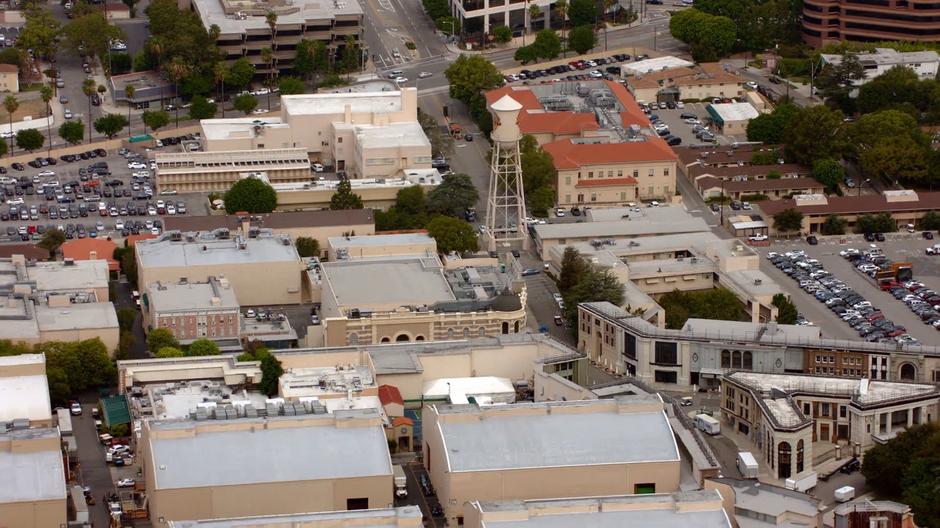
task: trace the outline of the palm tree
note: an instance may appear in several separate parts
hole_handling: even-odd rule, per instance
[[[221,110],[222,116],[224,119],[224,83],[228,75],[228,69],[225,64],[226,63],[219,61],[221,62],[216,63],[213,70],[213,76],[218,88],[218,94],[219,98],[218,103]]]
[[[92,79],[86,79],[82,85],[82,92],[85,94],[88,101],[88,115],[86,120],[88,128],[88,141],[91,142],[91,119],[92,115],[91,104],[91,96],[95,93],[96,87],[96,82]]]
[[[523,46],[524,42],[525,34],[527,30],[531,29],[532,24],[532,20],[537,17],[541,14],[541,10],[539,8],[537,4],[531,3],[528,8],[529,20],[528,28],[524,28],[523,35]]]
[[[49,137],[48,146],[49,155],[51,158],[51,145],[52,141],[51,128],[51,113],[50,102],[53,97],[53,91],[51,87],[47,85],[43,85],[40,89],[40,96],[46,107],[47,133],[48,139]]]
[[[270,89],[273,85],[274,57],[274,55],[271,48],[264,47],[261,52],[262,61],[268,65],[268,86],[267,103],[269,112],[271,108],[270,101]]]
[[[179,58],[175,57],[171,61],[167,67],[167,72],[170,78],[174,83],[175,95],[176,103],[175,107],[176,117],[176,127],[179,128],[179,109],[180,105],[178,89],[179,89],[179,82],[190,73],[191,69],[189,65],[185,63]]]
[[[131,108],[132,104],[131,101],[135,95],[136,90],[133,85],[127,84],[125,87],[125,97],[127,102],[128,108],[128,129],[129,139],[131,136],[131,127],[130,123],[131,117]]]
[[[277,44],[276,40],[277,32],[276,23],[278,18],[276,13],[270,10],[265,14],[265,19],[266,23],[269,27],[271,32],[271,36],[272,48],[277,51]]]
[[[10,128],[11,140],[9,150],[11,157],[14,149],[13,147],[14,143],[12,140],[13,132],[13,115],[19,107],[19,102],[15,96],[9,95],[4,99],[3,104],[5,108],[9,115]]]
[[[151,55],[157,59],[157,69],[158,71],[162,69],[162,60],[165,49],[163,42],[159,37],[152,37],[147,43]],[[164,105],[163,88],[163,84],[161,83],[160,93],[161,97],[160,102],[160,109],[162,112]]]
[[[563,39],[565,36],[566,22],[567,18],[568,4],[567,0],[557,0],[555,5],[556,9],[556,12],[562,21],[562,29]],[[567,44],[563,49],[563,58],[564,56],[564,51],[567,47]]]

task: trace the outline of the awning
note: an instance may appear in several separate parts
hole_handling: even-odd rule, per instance
[[[718,377],[724,375],[724,369],[704,368],[700,368],[700,376],[707,376]]]

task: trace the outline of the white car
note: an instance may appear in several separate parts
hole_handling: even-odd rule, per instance
[[[257,90],[250,93],[252,95],[256,96],[267,95],[271,93],[270,89],[266,88],[261,88]]]
[[[151,234],[155,236],[159,236],[160,234],[160,229],[156,227],[152,227],[150,230]]]
[[[160,192],[160,195],[176,195],[178,191],[172,189],[168,189]]]
[[[68,119],[72,119],[74,117],[73,114],[70,109],[65,109],[64,112],[64,118],[68,120]]]
[[[132,162],[127,164],[128,168],[133,170],[137,170],[146,169],[147,167],[148,166],[143,163],[139,162]]]
[[[115,220],[115,229],[118,230],[122,230],[124,227],[124,223],[122,219],[119,218]]]
[[[685,108],[685,104],[681,101],[677,101],[676,104],[676,108],[679,109],[683,109]]]
[[[21,205],[25,203],[24,199],[20,197],[10,199],[6,201],[7,206],[8,205]]]
[[[147,214],[150,216],[157,216],[157,210],[155,207],[151,206],[149,208],[148,206]]]
[[[589,76],[593,78],[599,78],[603,77],[603,74],[598,70],[594,70],[590,72],[589,71]]]
[[[758,83],[754,81],[749,81],[745,83],[745,86],[755,91],[758,87]]]
[[[556,209],[555,213],[556,217],[565,217],[566,214],[564,210],[562,209]]]
[[[268,112],[266,109],[262,108],[257,108],[252,111],[252,114],[257,115],[263,114]]]
[[[400,77],[397,77],[393,80],[398,84],[402,84],[407,82],[408,80],[409,79],[403,76],[398,76]]]
[[[131,478],[123,478],[116,482],[116,486],[119,488],[133,487],[135,484],[135,480]]]
[[[177,213],[175,205],[169,204],[166,207],[166,214],[170,215],[174,215]]]
[[[80,404],[81,403],[75,402],[70,405],[70,414],[75,416],[83,414],[82,413],[82,408]]]
[[[756,242],[759,242],[768,240],[768,236],[767,235],[759,234],[755,234],[757,235],[752,235],[748,237],[748,240]]]
[[[315,172],[322,172],[324,171],[324,167],[322,164],[318,163],[312,163],[311,165],[311,169]]]
[[[418,74],[418,78],[421,79],[428,78],[432,76],[433,74],[430,72],[421,72]]]
[[[55,172],[51,170],[44,170],[38,173],[39,178],[40,177],[51,177],[55,176]]]

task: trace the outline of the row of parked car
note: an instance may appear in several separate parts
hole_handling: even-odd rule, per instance
[[[568,80],[583,80],[592,78],[596,79],[620,75],[620,67],[615,65],[619,63],[629,61],[632,57],[628,54],[616,54],[609,57],[590,60],[575,60],[568,63],[538,70],[523,69],[517,74],[510,74],[505,76],[505,82],[511,82],[563,74],[568,74],[563,79]],[[642,60],[649,57],[645,55],[637,55],[634,60]],[[571,73],[583,70],[592,70],[587,73]],[[608,65],[605,69],[606,74],[597,68]]]
[[[864,339],[869,342],[886,342],[915,343],[918,341],[908,334],[906,328],[891,321],[869,301],[853,290],[845,283],[824,269],[817,259],[810,258],[802,249],[783,253],[770,252],[767,257],[776,267],[799,283],[801,289],[813,296],[854,329]]]
[[[912,312],[924,323],[940,331],[940,294],[923,283],[912,279],[900,282],[896,280],[880,280],[878,285],[881,290],[889,293],[897,299],[905,303]],[[877,276],[879,272],[891,268],[892,263],[883,254],[874,250],[862,251],[852,248],[839,252],[855,266],[857,270],[873,278]]]

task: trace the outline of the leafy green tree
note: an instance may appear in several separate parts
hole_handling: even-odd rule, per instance
[[[395,204],[387,211],[376,211],[376,231],[415,229],[424,229],[428,221],[426,197],[422,188],[418,185],[398,190]]]
[[[228,75],[225,80],[225,84],[231,88],[237,90],[243,89],[248,86],[255,74],[255,66],[249,62],[247,58],[242,57],[233,62],[229,69]]]
[[[453,251],[459,253],[476,251],[478,247],[478,240],[473,226],[462,219],[449,216],[440,215],[433,218],[427,225],[427,229],[430,236],[435,239],[439,252],[447,254]]]
[[[848,222],[846,220],[836,215],[829,215],[820,227],[820,230],[823,235],[841,235],[845,234]]]
[[[136,256],[133,250],[126,251],[121,255],[121,259],[119,260],[121,271],[126,277],[130,284],[137,284],[138,280],[138,272],[136,260]]]
[[[418,121],[431,144],[432,152],[432,156],[436,157],[444,157],[450,155],[453,151],[454,139],[449,132],[443,129],[438,123],[436,119],[418,108]]]
[[[328,67],[328,62],[325,45],[322,41],[305,39],[297,45],[296,56],[294,62],[294,72],[303,79],[307,79],[316,74],[324,73]]]
[[[311,257],[316,257],[320,256],[320,247],[317,239],[309,237],[298,237],[295,242],[296,248],[300,257],[304,258]]]
[[[865,68],[860,62],[856,53],[845,50],[842,54],[841,60],[837,65],[828,64],[823,67],[820,73],[816,78],[816,85],[826,99],[837,99],[848,97],[849,92],[853,89],[856,82],[865,78]]]
[[[144,111],[141,117],[144,125],[154,132],[169,124],[170,116],[165,110],[157,110],[155,111]]]
[[[900,181],[911,183],[922,183],[926,182],[930,173],[928,164],[930,157],[926,146],[920,145],[913,140],[903,137],[886,138],[862,153],[860,160],[860,167],[865,174],[875,176],[887,182]]]
[[[904,66],[896,66],[866,83],[858,87],[857,105],[858,111],[864,115],[890,109],[912,108],[917,112],[927,111],[933,101],[932,97],[937,85],[935,79],[923,80],[911,69]]]
[[[782,157],[776,149],[765,149],[753,152],[750,161],[752,165],[769,165],[776,164]]]
[[[549,209],[555,206],[555,192],[551,187],[545,186],[536,189],[535,191],[530,192],[526,188],[527,201],[529,210],[533,216],[541,218],[547,218]]]
[[[479,93],[501,86],[504,82],[503,76],[496,66],[484,57],[479,55],[461,55],[444,71],[450,87],[449,92],[451,97],[467,104]]]
[[[523,184],[527,193],[542,187],[555,185],[557,178],[557,172],[552,157],[540,147],[534,137],[530,135],[524,135],[520,141],[520,159],[523,176]]]
[[[773,218],[774,222],[774,227],[777,231],[784,232],[798,231],[802,229],[803,214],[793,208],[789,208],[776,214]]]
[[[697,318],[735,321],[748,320],[748,316],[735,294],[725,288],[714,288],[709,290],[686,292],[675,290],[662,296],[659,302],[666,312],[666,327],[670,329],[681,329],[689,318]]]
[[[714,61],[728,54],[734,47],[737,37],[737,29],[733,20],[724,16],[717,16],[705,13],[695,8],[688,8],[674,14],[670,19],[670,32],[676,38],[690,45],[694,59],[699,62]]]
[[[452,216],[458,216],[468,209],[473,208],[479,200],[479,193],[470,177],[465,174],[456,173],[444,176],[443,181],[427,195],[428,210],[432,212]]]
[[[840,183],[844,180],[845,174],[845,170],[839,162],[830,158],[814,160],[813,167],[813,177],[819,182],[825,186],[827,192],[832,193],[836,192]]]
[[[136,309],[124,307],[117,310],[117,316],[119,323],[119,327],[122,332],[131,331],[133,328],[137,315]]]
[[[517,48],[514,54],[514,60],[521,62],[524,65],[538,60],[538,56],[535,50],[530,44],[526,46],[521,46]]]
[[[339,183],[336,190],[331,197],[330,208],[332,210],[363,209],[363,203],[360,196],[352,192],[350,180],[346,179],[342,179]]]
[[[266,348],[262,346],[257,342],[251,342],[246,347],[246,352],[238,356],[237,361],[258,361],[261,363],[262,379],[258,389],[270,397],[278,395],[278,382],[284,371],[281,362]]]
[[[181,349],[171,346],[164,346],[154,353],[154,357],[159,358],[173,358],[184,357],[185,353]]]
[[[512,39],[512,30],[508,27],[504,25],[500,25],[491,29],[491,33],[497,43],[509,43]]]
[[[211,356],[220,354],[220,350],[218,346],[215,342],[205,338],[201,338],[194,341],[190,344],[186,352],[186,356]]]
[[[227,214],[234,214],[238,212],[247,212],[252,214],[267,213],[274,211],[277,205],[276,191],[267,183],[257,178],[246,178],[238,181],[222,196]]]
[[[565,307],[564,312],[565,317],[571,328],[577,329],[578,304],[586,302],[601,302],[606,301],[620,307],[624,301],[623,284],[608,270],[595,270],[591,269],[584,273],[578,282],[563,295]]]
[[[940,229],[940,214],[935,211],[929,211],[920,219],[919,224],[920,228],[926,230],[936,230]]]
[[[788,296],[782,293],[778,293],[773,296],[772,301],[772,305],[778,308],[778,313],[776,321],[781,324],[795,324],[797,319],[798,313],[796,306]]]
[[[107,57],[110,50],[110,41],[115,40],[122,40],[126,38],[124,31],[120,28],[110,24],[101,10],[97,10],[72,19],[62,28],[63,42],[64,46],[74,54],[78,54],[80,48],[84,48],[86,52],[98,57]]]
[[[557,284],[559,289],[563,295],[572,289],[575,285],[579,283],[587,272],[590,271],[590,265],[575,247],[567,246],[563,254],[560,273]]]
[[[133,68],[133,59],[128,53],[112,53],[111,56],[110,66],[112,75],[116,75],[125,74],[131,72]]]
[[[13,118],[15,113],[19,107],[19,102],[17,98],[13,95],[7,95],[3,101],[3,105],[8,114],[9,119],[10,133],[12,136],[13,132]]]
[[[536,34],[535,40],[531,45],[532,51],[538,58],[547,59],[555,59],[561,52],[561,41],[556,33],[550,29],[543,29]]]
[[[169,329],[161,327],[151,330],[147,337],[147,346],[149,351],[153,354],[166,347],[180,348],[180,344],[174,335]]]
[[[59,22],[47,8],[35,6],[25,9],[25,25],[21,28],[16,40],[16,46],[25,53],[29,50],[33,50],[43,57],[50,57],[54,56],[59,46],[62,28]]]
[[[4,154],[5,156],[9,150],[8,144],[7,143],[5,139],[0,138],[0,156],[1,158]]]
[[[218,108],[217,104],[209,102],[207,98],[201,95],[197,95],[192,98],[189,112],[190,118],[194,120],[211,119],[217,114]]]
[[[877,214],[861,215],[856,219],[855,229],[856,233],[884,233],[897,231],[897,222],[887,213],[879,213]]]
[[[16,134],[16,145],[20,148],[31,152],[39,149],[44,145],[45,138],[38,130],[30,128],[19,130]]]
[[[250,114],[257,106],[257,101],[254,96],[246,93],[238,96],[235,99],[233,105],[235,109],[242,112],[246,115]]]
[[[59,229],[50,229],[44,233],[40,241],[37,245],[42,248],[47,250],[52,258],[61,245],[65,242],[66,238],[65,233]]]
[[[589,25],[593,26],[596,22],[598,16],[596,3],[592,0],[570,0],[567,12],[571,27],[576,27],[584,25]]]
[[[128,359],[136,344],[136,339],[135,334],[131,331],[121,331],[119,337],[119,341],[115,359],[124,360]]]
[[[126,117],[120,114],[113,114],[109,113],[96,119],[94,122],[94,127],[96,131],[104,135],[109,139],[112,139],[122,131],[129,123]],[[81,125],[80,121],[75,123]],[[78,138],[81,139],[81,133]]]
[[[884,110],[877,112],[863,115],[846,130],[846,137],[851,148],[847,150],[846,154],[848,158],[856,161],[860,160],[864,152],[873,148],[882,141],[901,138],[910,140],[919,145],[926,147],[929,143],[929,139],[919,128],[916,120],[908,114],[897,110]]]
[[[800,109],[789,121],[788,125],[783,134],[782,138],[786,146],[785,155],[790,161],[810,165],[817,159],[824,158],[838,159],[846,149],[843,134],[843,114],[838,110],[832,109],[824,105],[818,105]]]
[[[579,54],[584,54],[590,51],[597,43],[596,35],[594,29],[591,25],[581,25],[575,27],[569,32],[568,39],[568,44],[570,48],[575,50]]]
[[[286,76],[278,78],[278,88],[281,95],[291,95],[304,93],[305,89],[304,82],[296,77]]]

